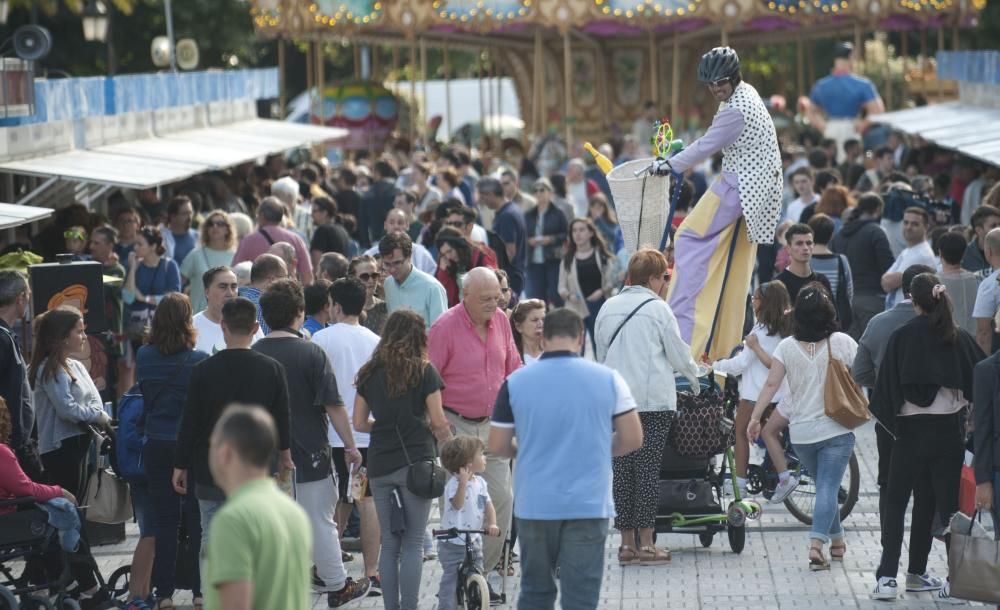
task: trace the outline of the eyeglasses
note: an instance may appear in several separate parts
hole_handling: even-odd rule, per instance
[[[709,85],[713,87],[721,87],[729,83],[730,83],[731,79],[727,77],[727,78],[718,79],[718,80],[710,82]]]
[[[219,219],[217,220],[206,221],[206,225],[209,227],[228,227],[228,223],[225,220]]]
[[[362,273],[355,276],[364,283],[369,281],[376,280],[381,276],[377,273]]]

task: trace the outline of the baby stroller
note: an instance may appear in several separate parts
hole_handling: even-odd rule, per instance
[[[719,387],[710,371],[700,378],[701,392],[697,398],[690,393],[690,384],[684,379],[677,379],[678,402],[660,469],[659,491],[655,529],[656,533],[697,533],[703,547],[710,547],[717,533],[726,532],[731,550],[740,554],[745,546],[747,520],[759,519],[761,506],[752,500],[742,498],[731,474],[734,466],[734,434],[733,419],[738,397],[734,381],[727,380],[725,390]],[[723,456],[717,468],[713,462],[720,452]]]
[[[65,552],[60,545],[58,530],[49,523],[47,512],[36,506],[32,496],[0,501],[0,507],[16,506],[18,511],[0,516],[0,610],[77,610],[81,607],[72,594],[75,574],[83,570],[92,572],[98,585],[110,595],[114,594],[102,577],[98,566],[90,552],[85,532],[81,530],[80,547],[76,553]],[[91,606],[95,610],[126,607],[114,598]],[[21,567],[20,575],[15,576],[15,570]]]

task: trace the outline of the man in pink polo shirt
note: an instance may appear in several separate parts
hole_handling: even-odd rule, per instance
[[[232,262],[233,267],[242,261],[254,261],[260,255],[268,252],[271,246],[279,242],[285,242],[292,245],[297,255],[297,271],[303,285],[310,285],[313,281],[313,272],[310,254],[302,237],[295,232],[285,229],[281,225],[285,212],[285,207],[277,198],[270,196],[264,198],[260,203],[257,214],[258,229],[242,239]]]
[[[506,314],[496,306],[501,294],[500,285],[493,270],[481,267],[472,269],[465,278],[463,301],[442,314],[429,330],[428,350],[430,359],[439,372],[444,382],[442,398],[446,417],[455,429],[455,434],[475,436],[487,444],[490,430],[490,419],[498,392],[506,377],[522,365]],[[489,454],[484,475],[496,513],[502,536],[484,538],[484,566],[491,571],[501,558],[502,547],[511,523],[512,507],[510,460]]]

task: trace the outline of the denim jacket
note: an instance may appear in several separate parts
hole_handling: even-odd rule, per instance
[[[628,286],[605,303],[599,312],[595,325],[597,360],[619,372],[625,379],[635,399],[638,411],[671,411],[676,409],[675,371],[689,380],[693,386],[698,386],[698,367],[691,355],[690,348],[681,338],[677,321],[668,304],[645,286]],[[623,326],[613,344],[609,344],[612,336],[628,315],[642,303],[651,298],[655,299],[644,306]]]
[[[209,357],[205,352],[187,349],[168,356],[162,355],[154,345],[147,345],[140,348],[136,357],[137,380],[143,392],[144,424],[145,437],[156,440],[176,441],[187,396],[191,373],[195,365]],[[233,380],[218,380],[222,383],[237,382]]]
[[[67,359],[67,366],[70,372],[60,367],[49,377],[40,379],[48,360],[43,361],[38,370],[33,392],[40,454],[48,453],[59,448],[63,440],[87,433],[85,424],[100,422],[104,411],[100,394],[82,363],[73,359]]]

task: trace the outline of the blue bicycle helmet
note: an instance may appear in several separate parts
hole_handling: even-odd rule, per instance
[[[698,80],[703,83],[712,83],[727,78],[733,81],[734,86],[740,77],[740,67],[739,58],[735,50],[730,47],[716,47],[703,55],[698,66]]]

